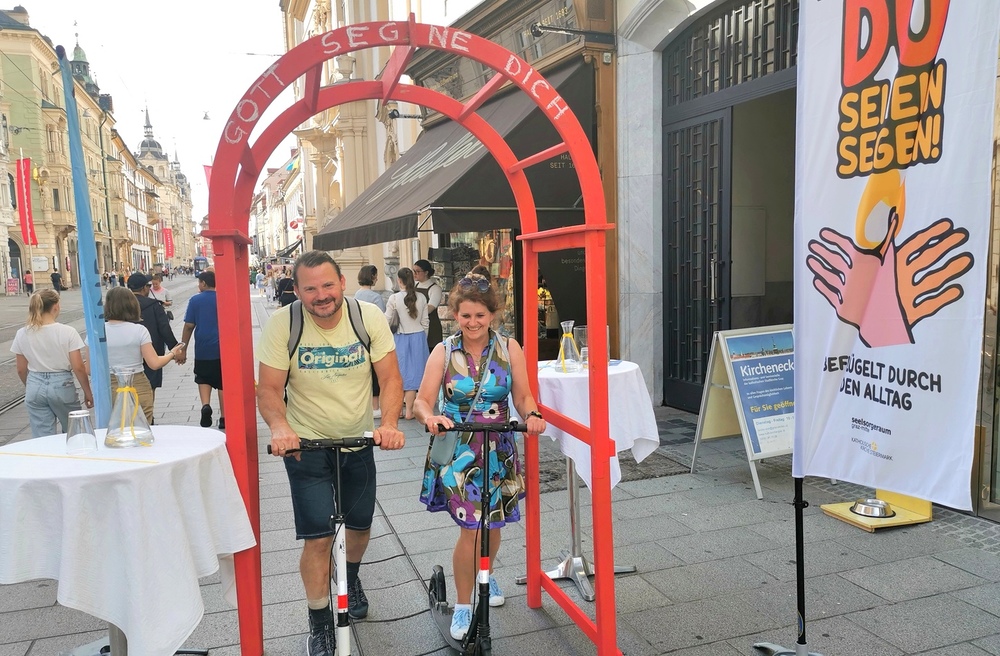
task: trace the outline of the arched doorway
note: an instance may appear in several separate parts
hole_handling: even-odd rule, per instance
[[[237,336],[222,343],[223,379],[229,406],[243,410],[227,415],[227,445],[255,533],[259,538],[258,457],[254,379],[249,293],[246,283],[252,240],[248,234],[250,200],[264,164],[281,140],[310,117],[335,105],[366,100],[398,100],[428,107],[461,124],[482,143],[499,166],[513,194],[523,234],[524,252],[522,283],[525,298],[537,297],[538,254],[584,247],[589,325],[607,325],[605,278],[607,222],[600,173],[588,136],[555,88],[523,60],[501,46],[459,29],[417,24],[411,14],[410,22],[380,22],[347,26],[317,36],[297,46],[264,71],[238,103],[225,128],[214,162],[209,197],[209,229],[201,233],[212,240],[217,277],[220,329]],[[537,473],[529,473],[527,549],[528,605],[540,608],[543,576],[546,590],[567,611],[597,645],[598,655],[617,654],[614,591],[614,568],[610,500],[610,461],[612,450],[608,427],[607,336],[596,330],[589,343],[591,362],[589,378],[590,414],[589,429],[542,405],[546,416],[592,447],[593,496],[597,603],[596,624],[541,572]],[[556,145],[520,159],[497,131],[477,112],[483,103],[508,82],[528,95],[563,140]],[[533,194],[524,170],[564,154],[569,156],[581,189],[585,223],[540,232]],[[484,87],[464,104],[431,89],[400,84],[400,78],[416,48],[441,49],[474,61],[495,73]],[[260,547],[236,555],[236,567],[240,605],[240,632],[243,654],[262,653]],[[358,49],[396,46],[379,80],[320,86],[324,62]],[[251,139],[262,113],[285,88],[304,76],[303,97]],[[525,313],[526,335],[534,335],[524,345],[530,388],[537,392],[537,333],[534,314]],[[537,441],[529,440],[525,450],[528,462],[537,461]]]
[[[21,289],[23,285],[23,274],[26,269],[30,268],[30,263],[23,260],[21,246],[12,238],[8,238],[9,250],[9,256],[11,277],[17,279],[18,283],[18,289]]]
[[[664,404],[698,413],[714,331],[792,321],[792,235],[794,192],[794,127],[798,0],[719,0],[691,17],[667,36],[662,56],[663,258]]]

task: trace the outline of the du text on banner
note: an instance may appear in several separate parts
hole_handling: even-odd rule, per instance
[[[993,0],[838,0],[803,0],[800,6],[796,156],[795,245],[795,399],[796,417],[793,473],[840,479],[918,497],[956,508],[971,509],[970,476],[973,455],[986,278],[994,101],[1000,3]]]

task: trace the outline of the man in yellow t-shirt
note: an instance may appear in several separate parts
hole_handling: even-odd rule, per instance
[[[369,353],[353,329],[344,302],[345,280],[337,263],[324,251],[311,251],[300,256],[293,267],[294,287],[303,311],[303,332],[291,360],[288,354],[291,306],[276,311],[266,323],[257,351],[259,366],[257,397],[259,412],[271,430],[272,454],[281,457],[298,447],[300,439],[355,437],[374,429],[375,442],[383,449],[401,449],[405,438],[397,426],[403,398],[402,382],[391,333],[384,315],[373,305],[361,302],[362,319],[371,340]],[[291,490],[297,537],[305,541],[300,567],[309,607],[310,629],[307,653],[333,656],[334,645],[333,614],[329,604],[330,582],[330,555],[333,533],[328,523],[334,508],[331,487],[335,481],[333,453],[324,451],[294,453],[284,460]],[[355,618],[366,617],[369,605],[357,574],[368,543],[375,502],[375,463],[371,447],[341,455],[341,494],[345,515],[349,614]],[[383,411],[379,428],[374,428],[371,404],[372,374],[378,376]]]

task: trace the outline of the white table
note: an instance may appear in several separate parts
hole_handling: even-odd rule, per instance
[[[123,631],[134,656],[171,656],[197,627],[205,611],[198,580],[220,570],[227,599],[235,606],[235,584],[231,554],[255,546],[255,539],[225,446],[225,435],[213,430],[183,426],[154,426],[154,446],[112,450],[103,446],[103,431],[99,431],[99,452],[82,456],[66,456],[64,435],[32,439],[0,447],[0,584],[10,584],[36,579],[58,580],[57,602],[107,621]]]
[[[630,450],[637,463],[641,462],[659,447],[659,436],[652,405],[642,374],[637,364],[626,361],[613,361],[608,370],[610,436],[615,442],[617,452]],[[589,397],[589,372],[562,373],[556,361],[539,362],[539,402],[588,427],[590,415]],[[561,452],[576,463],[578,476],[591,488],[591,469],[590,446],[549,424],[545,434],[558,442]],[[621,470],[616,454],[610,458],[612,488],[621,480]]]
[[[609,433],[615,444],[615,452],[610,458],[611,487],[621,481],[621,471],[617,453],[628,449],[639,463],[659,447],[659,437],[652,406],[641,372],[635,363],[615,360],[608,368],[609,405]],[[596,596],[588,578],[593,574],[593,568],[582,552],[576,478],[577,474],[591,488],[591,449],[589,445],[549,424],[546,434],[559,443],[561,452],[567,457],[567,474],[571,539],[570,549],[563,551],[563,559],[557,567],[545,573],[551,578],[573,580],[584,600],[593,601]],[[570,373],[562,372],[557,361],[539,362],[539,402],[588,427],[590,416],[588,370]],[[634,566],[615,565],[615,573],[625,573],[637,571]],[[526,583],[526,577],[517,577],[517,583]]]

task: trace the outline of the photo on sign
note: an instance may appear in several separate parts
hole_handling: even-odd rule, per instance
[[[732,379],[746,425],[747,436],[754,454],[791,449],[794,432],[794,349],[793,334],[789,329],[783,331],[725,336],[726,353],[732,368]]]

